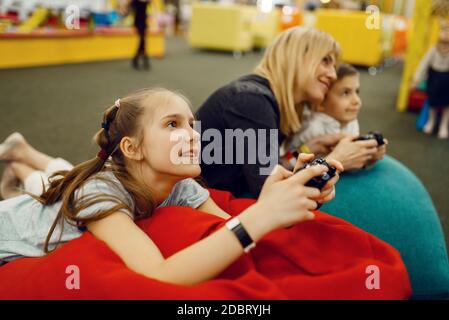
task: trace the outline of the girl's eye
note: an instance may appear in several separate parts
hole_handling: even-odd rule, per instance
[[[331,59],[330,56],[327,56],[323,58],[323,62],[325,65],[329,65],[331,63]]]
[[[166,125],[170,128],[176,128],[177,126],[177,125],[176,121],[171,121]]]
[[[193,123],[189,123],[190,126],[193,130],[194,126],[194,123],[192,122]]]

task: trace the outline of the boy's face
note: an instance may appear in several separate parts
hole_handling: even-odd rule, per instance
[[[322,107],[320,107],[318,111],[323,112],[327,114],[342,123],[347,123],[356,119],[361,107],[361,100],[359,95],[360,85],[359,75],[350,75],[337,80],[333,85],[323,103]]]
[[[445,44],[449,44],[449,25],[446,25],[442,27],[440,33],[440,42],[444,43]]]

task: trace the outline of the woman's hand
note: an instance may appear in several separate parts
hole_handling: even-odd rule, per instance
[[[337,169],[336,175],[330,180],[327,183],[321,191],[320,195],[312,200],[314,200],[321,204],[327,203],[333,199],[336,195],[335,186],[339,179],[339,174],[344,171],[343,165],[339,161],[329,158],[326,161]],[[300,154],[297,163],[293,172],[297,172],[303,164],[310,162],[315,158],[313,154]]]
[[[314,199],[319,198],[321,194],[319,189],[304,186],[308,181],[314,177],[326,172],[328,168],[321,165],[308,168],[295,174],[278,165],[267,179],[260,194],[258,201],[254,206],[257,207],[257,211],[259,221],[266,221],[266,226],[267,232],[284,227],[288,227],[300,222],[310,220],[314,218],[312,211],[317,208],[317,203]]]
[[[306,143],[307,147],[309,148],[311,153],[319,155],[326,155],[330,153],[334,147],[338,144],[341,139],[345,137],[345,135],[343,134],[337,133],[339,134],[331,134],[325,135],[315,138],[311,140]]]
[[[362,169],[367,163],[369,161],[373,160],[378,153],[377,140],[356,141],[352,141],[359,136],[351,135],[341,139],[341,140],[330,154],[325,158],[334,159],[340,162],[343,166],[346,171],[357,169]]]

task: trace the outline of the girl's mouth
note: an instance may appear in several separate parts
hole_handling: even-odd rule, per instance
[[[181,150],[180,155],[181,157],[196,158],[198,157],[199,153],[198,149],[189,149],[189,150],[182,152]]]

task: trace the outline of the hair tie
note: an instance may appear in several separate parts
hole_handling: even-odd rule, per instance
[[[101,126],[104,130],[108,131],[110,126],[111,125],[107,122],[102,122]]]
[[[100,159],[104,161],[106,161],[109,157],[109,155],[105,149],[102,149],[98,152],[97,157]]]
[[[120,99],[117,99],[114,104],[117,108],[120,108]]]

